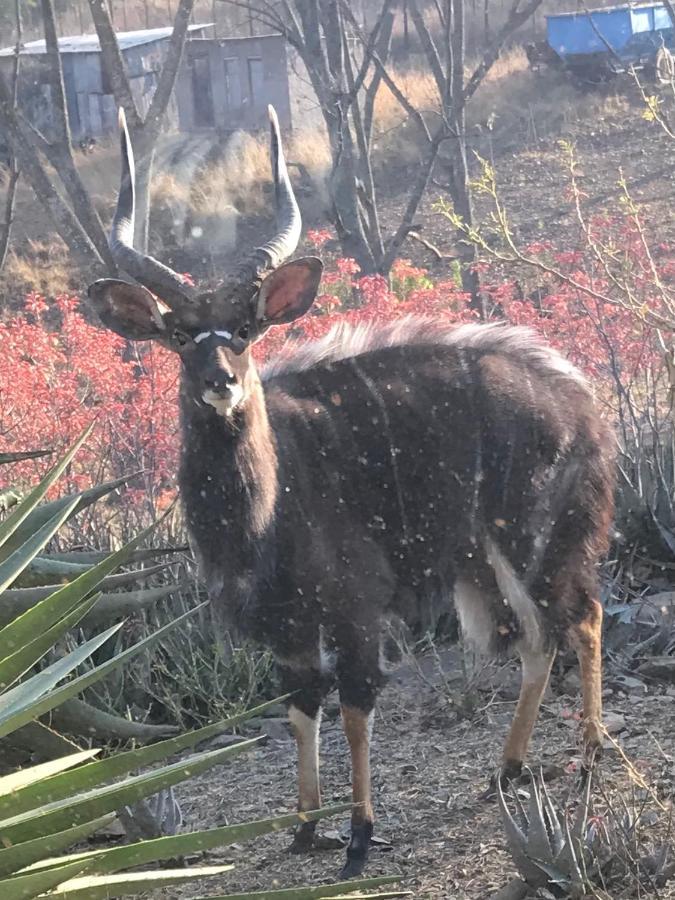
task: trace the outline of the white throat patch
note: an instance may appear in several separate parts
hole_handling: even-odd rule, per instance
[[[214,330],[212,331],[206,331],[200,333],[194,337],[194,343],[198,344],[211,336],[215,336],[223,338],[227,340],[232,340],[232,335],[229,331],[223,330]]]
[[[213,407],[219,415],[227,417],[231,415],[234,409],[240,404],[244,397],[244,392],[242,386],[235,383],[230,388],[228,394],[224,396],[210,390],[204,391],[202,395],[203,401]]]

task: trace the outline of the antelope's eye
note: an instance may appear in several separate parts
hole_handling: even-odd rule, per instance
[[[183,332],[179,330],[174,330],[173,335],[173,339],[178,345],[182,347],[187,345],[191,340],[190,336]]]
[[[243,340],[247,340],[249,336],[249,325],[243,325],[238,331],[238,337]]]

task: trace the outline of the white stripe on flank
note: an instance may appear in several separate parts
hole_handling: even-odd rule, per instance
[[[485,537],[484,544],[488,560],[494,571],[496,580],[502,595],[508,602],[518,618],[522,631],[522,642],[527,649],[533,653],[539,653],[544,643],[541,628],[541,618],[540,613],[531,597],[523,584],[516,574],[510,563],[490,537]]]

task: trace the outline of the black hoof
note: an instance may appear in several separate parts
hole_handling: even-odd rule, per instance
[[[599,756],[596,755],[589,761],[582,763],[579,769],[578,780],[578,787],[580,792],[583,792],[586,788],[589,781],[593,776]]]
[[[489,784],[486,790],[479,795],[479,800],[488,801],[496,799],[498,784],[501,784],[502,790],[506,790],[511,782],[519,782],[522,774],[522,764],[513,762],[505,764],[491,776]]]
[[[603,749],[601,745],[587,747],[585,752],[583,761],[579,771],[579,784],[581,790],[585,789],[586,785],[594,770],[601,758]]]
[[[287,851],[293,854],[303,854],[308,853],[313,849],[315,836],[315,821],[301,824],[295,831],[293,841]]]
[[[347,860],[340,873],[340,880],[346,880],[358,877],[362,874],[366,862],[366,858],[358,859],[354,858]]]
[[[373,832],[373,826],[372,822],[368,821],[359,825],[352,825],[350,842],[347,851],[347,860],[342,870],[341,875],[342,879],[350,879],[358,876],[362,873],[367,860],[371,840]]]

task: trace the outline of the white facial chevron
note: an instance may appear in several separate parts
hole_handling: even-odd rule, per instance
[[[210,331],[202,332],[195,336],[194,343],[198,344],[202,341],[213,335],[223,338],[227,340],[232,340],[232,334],[225,330],[216,330]]]

